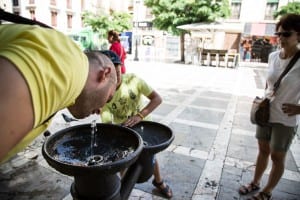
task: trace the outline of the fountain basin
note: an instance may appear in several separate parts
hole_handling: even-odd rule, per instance
[[[139,175],[138,179],[135,181],[138,183],[142,183],[148,181],[153,174],[154,170],[154,159],[155,154],[167,148],[171,143],[174,139],[174,135],[171,129],[167,126],[157,122],[149,121],[141,121],[141,122],[132,127],[131,128],[137,132],[142,138],[144,146],[142,152],[139,157],[135,164],[136,165],[140,165],[142,169],[143,169]]]
[[[130,128],[134,130],[141,136],[144,146],[142,151],[150,154],[154,154],[164,150],[165,149],[169,146],[174,139],[174,135],[171,129],[167,126],[163,124],[157,122],[149,121],[142,121]]]
[[[71,127],[60,131],[48,137],[42,148],[42,154],[50,166],[62,173],[70,176],[74,176],[98,174],[113,174],[118,172],[122,169],[128,168],[133,163],[137,160],[139,154],[141,153],[143,146],[141,137],[133,130],[128,128],[116,125],[99,123],[96,125],[97,131],[95,134],[95,139],[97,146],[94,146],[92,151],[91,144],[92,137],[90,124],[85,124]],[[91,162],[91,155],[94,158],[94,162]]]

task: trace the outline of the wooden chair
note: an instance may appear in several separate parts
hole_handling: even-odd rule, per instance
[[[228,67],[228,65],[231,61],[232,64],[231,67],[234,68],[238,66],[239,60],[240,59],[236,49],[232,49],[228,50],[228,51],[226,55],[225,62],[226,67]]]

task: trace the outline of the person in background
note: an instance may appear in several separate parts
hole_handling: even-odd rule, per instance
[[[125,64],[126,55],[127,55],[125,50],[121,43],[119,36],[119,35],[120,34],[113,30],[109,30],[111,31],[108,31],[108,41],[111,45],[109,50],[110,50],[116,53],[120,58],[122,63],[121,66],[121,72],[123,75],[126,71]]]
[[[248,39],[247,39],[242,43],[243,49],[243,61],[250,61],[251,57],[251,51],[252,45],[252,41]]]
[[[292,68],[282,80],[278,89],[275,95],[271,100],[270,107],[270,127],[265,127],[257,126],[256,131],[256,137],[258,141],[258,147],[259,151],[257,157],[255,170],[253,179],[250,183],[240,187],[239,193],[243,195],[259,190],[262,177],[268,165],[269,157],[271,157],[272,163],[272,167],[266,185],[250,199],[255,200],[265,200],[272,199],[272,192],[280,180],[284,172],[286,155],[289,149],[297,130],[298,124],[297,115],[300,115],[300,106],[299,102],[300,98],[300,60],[299,58]],[[268,66],[267,85],[265,93],[266,96],[272,96],[274,85],[275,82],[293,57],[300,51],[298,46],[300,39],[300,15],[296,14],[288,14],[283,16],[276,25],[276,32],[281,48],[280,50],[273,52],[269,55]]]
[[[105,56],[98,52],[91,52],[84,54],[77,45],[69,38],[62,33],[50,28],[44,28],[34,25],[12,24],[0,25],[0,89],[1,93],[0,100],[0,118],[1,122],[0,129],[0,163],[3,163],[18,152],[22,150],[39,135],[45,131],[55,113],[66,107],[75,118],[83,118],[93,113],[100,113],[99,109],[112,97],[115,91],[117,82],[116,73],[113,63]]]
[[[149,114],[161,104],[162,100],[159,94],[148,85],[145,81],[133,74],[127,74],[121,75],[121,70],[120,70],[122,62],[118,56],[114,52],[110,51],[102,51],[102,53],[108,56],[112,61],[115,65],[117,76],[117,80],[118,80],[116,92],[111,101],[106,104],[101,111],[101,121],[104,123],[108,123],[121,124],[125,126],[131,127],[143,120],[151,120]],[[172,197],[172,191],[168,185],[164,182],[160,174],[159,165],[157,159],[154,159],[154,178],[152,184],[159,189],[159,190],[165,197],[170,198]],[[144,105],[143,102],[143,97],[145,97],[149,100],[148,104]]]

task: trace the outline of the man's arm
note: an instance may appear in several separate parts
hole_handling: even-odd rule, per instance
[[[25,137],[28,132],[32,130],[34,122],[34,114],[33,109],[32,102],[29,89],[27,84],[21,73],[17,69],[14,64],[7,60],[6,58],[0,57],[0,123],[0,162],[12,148],[20,142],[23,137]]]

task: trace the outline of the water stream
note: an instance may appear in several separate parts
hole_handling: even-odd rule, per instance
[[[97,147],[97,142],[96,138],[97,128],[96,120],[93,120],[91,124],[91,147],[90,145],[91,151],[91,156],[94,156],[94,147]]]

